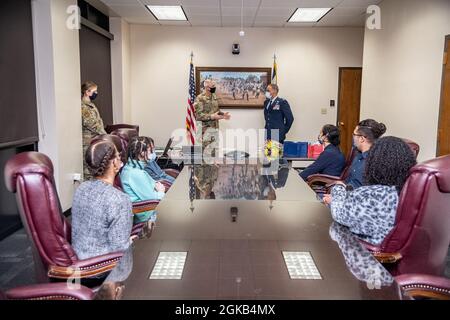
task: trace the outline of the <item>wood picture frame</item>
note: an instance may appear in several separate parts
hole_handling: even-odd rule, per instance
[[[265,92],[267,85],[271,83],[271,68],[253,67],[196,67],[196,94],[199,95],[203,90],[203,82],[207,79],[213,79],[216,83],[216,93],[219,103],[219,108],[238,109],[262,109],[265,99]]]

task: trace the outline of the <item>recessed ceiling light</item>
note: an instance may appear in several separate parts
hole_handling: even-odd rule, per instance
[[[333,9],[331,8],[297,8],[296,10],[288,20],[287,22],[317,22],[329,12]]]
[[[146,5],[147,8],[157,20],[181,21],[186,21],[188,20],[184,11],[182,7],[180,6],[162,6]]]
[[[160,252],[149,279],[162,279],[166,280],[171,279],[177,280],[181,279],[185,263],[187,256],[187,252]]]
[[[320,273],[315,264],[310,252],[299,252],[283,251],[283,257],[289,273],[291,279],[317,280],[322,279]]]

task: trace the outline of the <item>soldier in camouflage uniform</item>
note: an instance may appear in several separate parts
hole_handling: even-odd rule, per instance
[[[204,165],[194,166],[194,178],[195,184],[199,194],[199,199],[214,199],[215,197],[213,190],[213,188],[218,178],[218,165],[202,164]]]
[[[97,97],[97,85],[92,82],[87,82],[82,85],[82,101],[81,105],[82,121],[83,152],[83,166],[84,180],[88,180],[92,178],[85,161],[85,154],[90,144],[92,139],[96,136],[102,134],[106,134],[104,129],[104,125],[99,113],[98,109],[92,101]]]
[[[198,123],[198,127],[201,128],[201,137],[200,141],[202,141],[203,153],[206,156],[215,156],[215,150],[218,146],[218,140],[219,120],[223,119],[228,120],[230,119],[230,114],[220,112],[218,101],[215,93],[216,89],[216,83],[210,79],[204,80],[204,92],[197,96],[194,104],[195,112],[195,116]]]

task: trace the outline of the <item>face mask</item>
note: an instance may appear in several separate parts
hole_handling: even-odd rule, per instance
[[[216,87],[212,87],[211,89],[210,87],[210,91],[212,94],[216,92]]]
[[[271,95],[269,91],[267,91],[265,92],[265,96],[267,99],[271,99]]]
[[[148,157],[149,161],[155,161],[157,157],[155,152],[151,153]]]
[[[92,101],[96,99],[98,95],[98,94],[99,93],[95,92],[90,96],[90,100]]]
[[[121,171],[120,170],[124,165],[122,161],[120,160],[119,159],[120,163],[120,166],[119,164],[118,169],[116,169],[117,172]]]
[[[324,143],[325,142],[321,139],[320,138],[320,134],[317,139],[319,143],[319,144],[323,145]]]

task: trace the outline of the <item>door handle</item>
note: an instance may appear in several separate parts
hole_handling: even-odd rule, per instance
[[[344,122],[339,122],[338,125],[340,126],[344,126]]]

